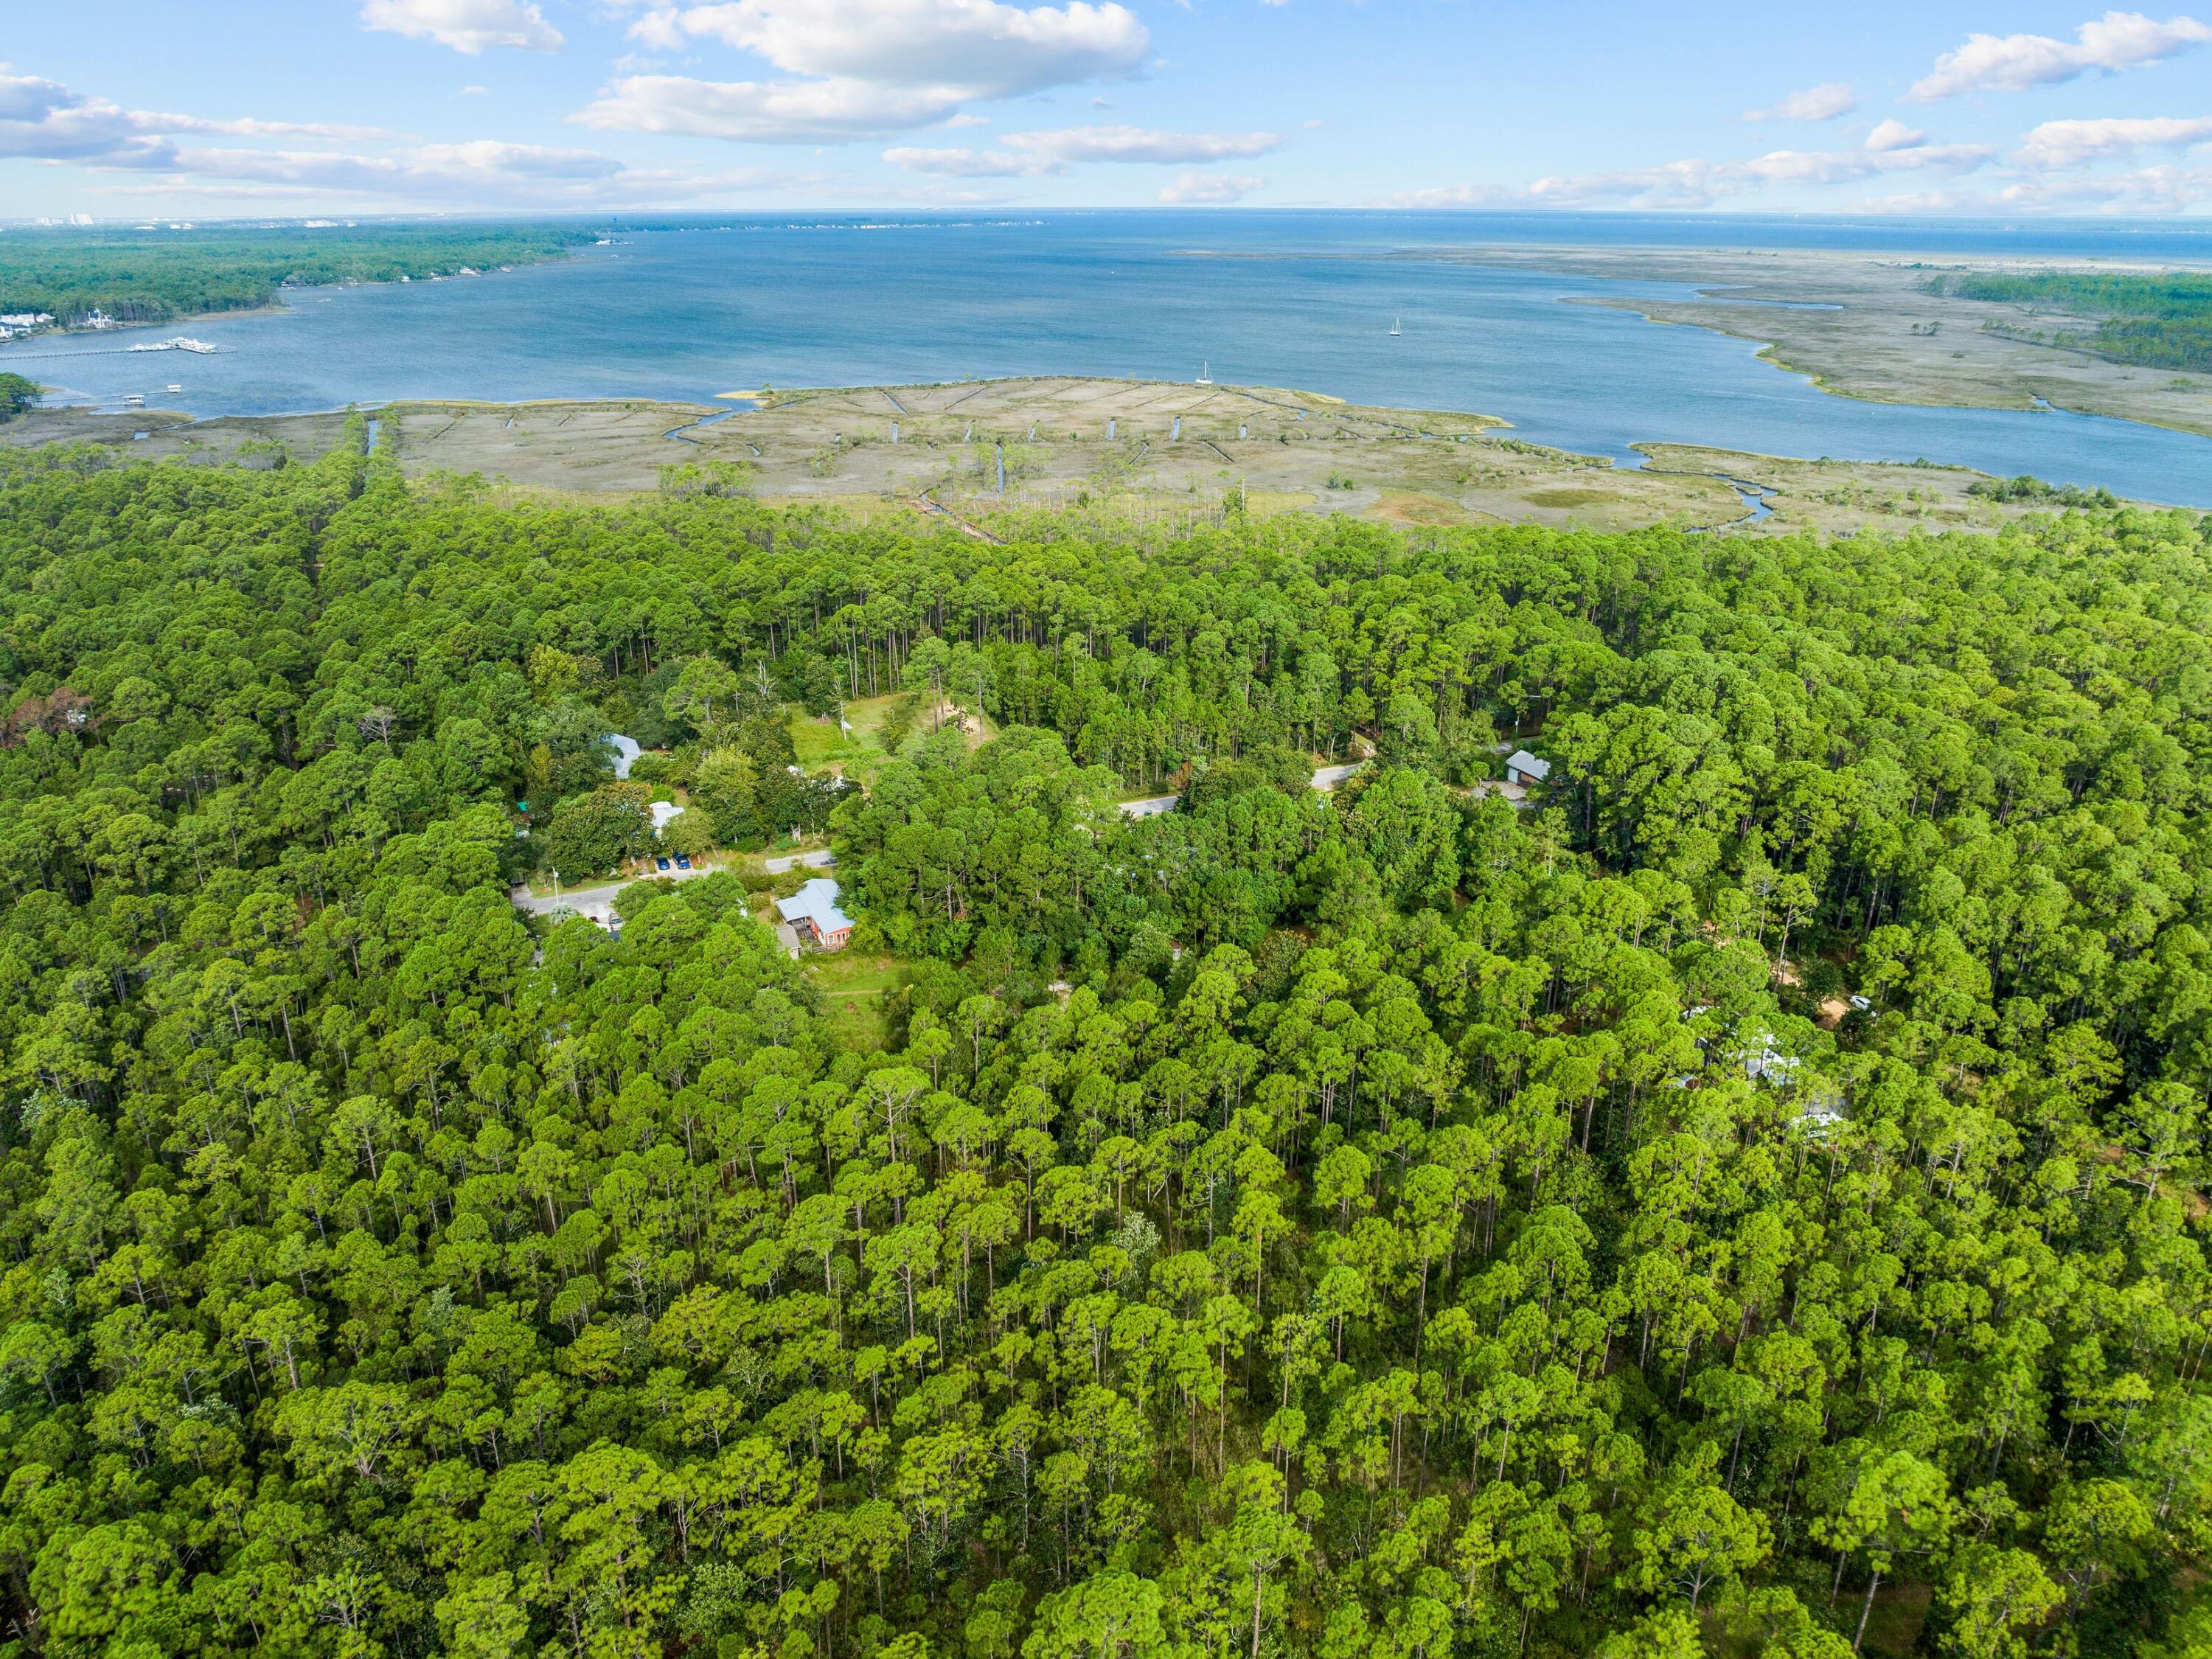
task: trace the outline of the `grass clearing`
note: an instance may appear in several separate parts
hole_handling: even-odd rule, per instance
[[[802,957],[803,969],[823,995],[826,1020],[835,1038],[842,1044],[860,1052],[873,1052],[885,1046],[889,1035],[888,999],[902,987],[903,972],[892,957],[848,950],[836,952],[811,953]]]

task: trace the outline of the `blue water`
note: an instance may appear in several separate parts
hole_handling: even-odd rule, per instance
[[[294,293],[283,314],[192,322],[188,331],[225,348],[218,356],[117,354],[124,336],[74,337],[21,367],[70,399],[115,407],[128,391],[202,415],[285,413],[408,398],[709,398],[757,386],[883,384],[1052,372],[1188,380],[1206,362],[1217,382],[1297,387],[1367,404],[1488,412],[1512,422],[1515,436],[1634,464],[1637,441],[1682,441],[1791,455],[1953,463],[2191,504],[2212,503],[2212,441],[2120,421],[2060,413],[1905,407],[1838,398],[1756,359],[1757,344],[1566,300],[1689,295],[1682,284],[1608,282],[1535,270],[1373,255],[1528,243],[1850,248],[1905,257],[1994,252],[2212,260],[2212,232],[2182,228],[1568,215],[1127,212],[879,221],[763,219],[700,228],[665,219],[562,264],[443,282]]]

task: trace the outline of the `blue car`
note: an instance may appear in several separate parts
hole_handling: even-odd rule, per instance
[[[665,872],[671,869],[671,860],[665,857],[658,857],[655,860],[656,870]]]
[[[676,868],[681,871],[690,871],[693,868],[692,861],[688,855],[678,854],[675,859]]]

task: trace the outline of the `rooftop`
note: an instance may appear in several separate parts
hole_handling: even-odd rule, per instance
[[[786,922],[809,921],[823,934],[849,931],[854,924],[838,906],[839,885],[833,878],[817,878],[810,880],[793,896],[775,901],[777,910]]]
[[[1508,758],[1506,763],[1509,769],[1518,771],[1540,783],[1547,779],[1551,763],[1537,758],[1524,748],[1514,751]]]

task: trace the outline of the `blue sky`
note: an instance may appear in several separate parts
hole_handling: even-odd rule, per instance
[[[2152,216],[2212,212],[2212,24],[2184,11],[2101,12],[2076,5],[1474,3],[1474,0],[226,0],[191,6],[84,0],[68,7],[16,7],[0,38],[0,217],[88,213],[101,218],[495,210],[1152,205],[1389,206]]]

